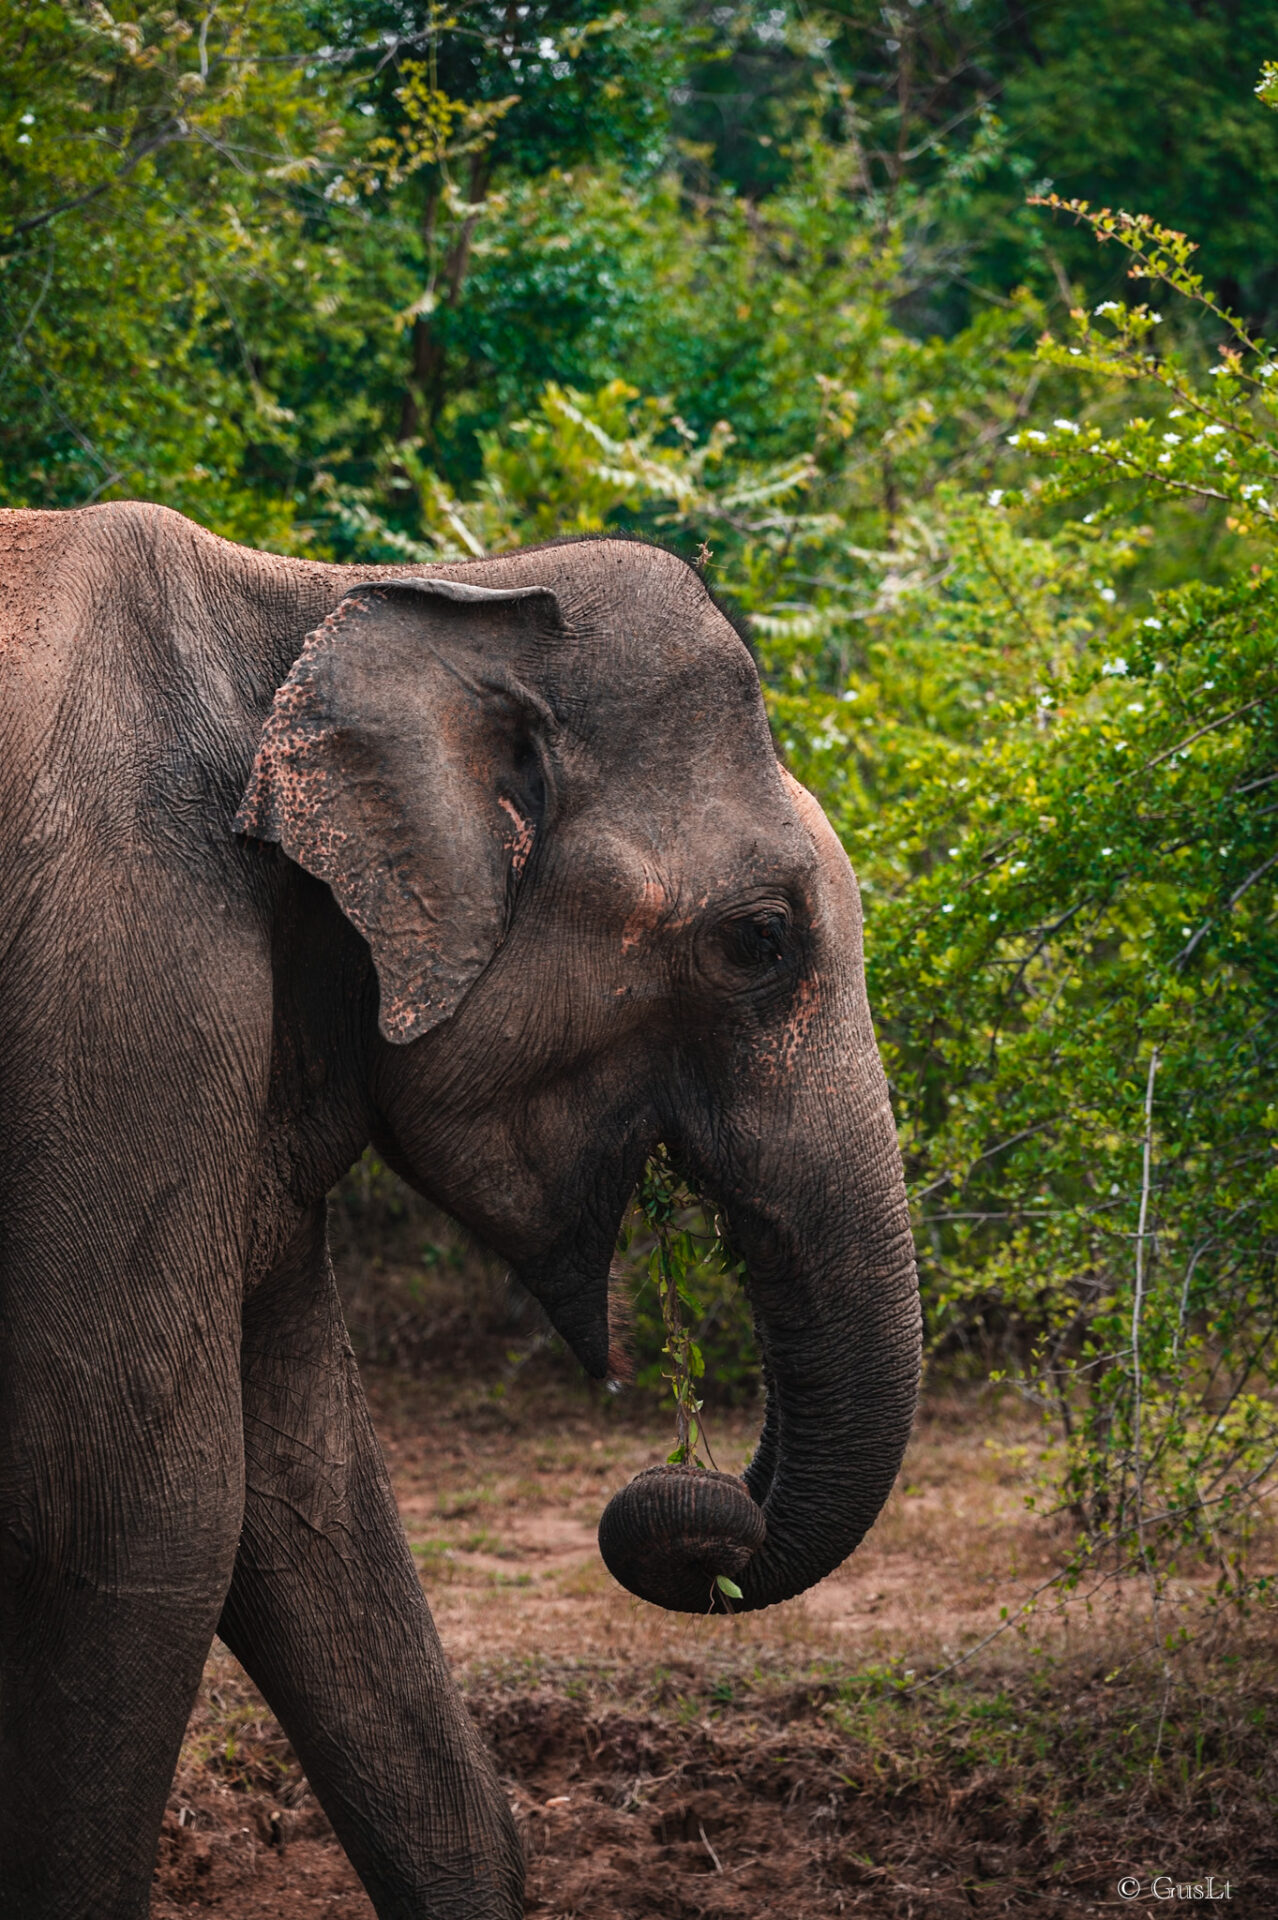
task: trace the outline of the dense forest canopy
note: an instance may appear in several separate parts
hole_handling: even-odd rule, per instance
[[[930,1333],[938,1361],[1013,1373],[1058,1425],[1054,1494],[1078,1515],[1083,1552],[1106,1540],[1147,1557],[1188,1534],[1241,1583],[1248,1508],[1273,1463],[1278,1229],[1274,1085],[1276,988],[1278,364],[1263,342],[1278,303],[1278,139],[1269,9],[1179,0],[926,0],[902,5],[428,4],[103,6],[0,5],[0,499],[55,508],[132,495],[164,501],[237,540],[318,557],[429,564],[566,532],[619,528],[671,543],[748,619],[781,752],[826,804],[863,880],[873,997],[908,1159]],[[675,1261],[694,1317],[728,1284],[686,1237]],[[730,1372],[738,1323],[715,1307],[717,1358]],[[654,1175],[649,1217],[678,1210]]]
[[[883,270],[856,273],[857,305],[876,294],[910,339],[953,338],[1021,291],[1058,303],[1068,279],[1097,300],[1122,283],[1116,256],[1025,205],[1031,188],[1140,210],[1200,241],[1208,280],[1252,324],[1263,328],[1278,270],[1278,122],[1253,95],[1270,25],[1258,0],[1197,8],[1179,0],[1123,8],[1080,1],[827,7],[545,5],[148,8],[118,20],[103,6],[58,3],[0,9],[5,61],[0,212],[10,367],[1,426],[7,488],[61,505],[127,483],[277,542],[336,480],[385,488],[385,448],[420,438],[446,480],[473,482],[482,464],[478,435],[515,415],[549,380],[593,391],[618,378],[674,403],[701,433],[727,418],[743,454],[799,454],[811,443],[814,383],[784,361],[796,314],[774,311],[779,273],[809,326],[847,325],[851,232]],[[786,246],[753,219],[764,208],[788,225]],[[837,333],[812,369],[847,362]],[[826,220],[793,228],[825,196]],[[400,498],[391,524],[414,517]]]

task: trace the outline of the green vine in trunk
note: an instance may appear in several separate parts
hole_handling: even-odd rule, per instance
[[[685,1318],[685,1313],[699,1320],[703,1307],[691,1290],[690,1276],[704,1260],[704,1252],[684,1220],[695,1202],[676,1175],[663,1148],[658,1148],[643,1172],[638,1195],[640,1211],[654,1238],[647,1272],[659,1297],[664,1333],[662,1377],[669,1382],[675,1410],[676,1445],[668,1457],[669,1463],[706,1467],[699,1450],[710,1452],[701,1421],[703,1402],[697,1385],[705,1373],[704,1355]]]
[[[691,1290],[690,1277],[710,1258],[730,1265],[730,1258],[717,1232],[713,1233],[708,1249],[685,1222],[699,1204],[675,1174],[664,1149],[659,1147],[645,1168],[638,1194],[639,1209],[654,1238],[647,1270],[659,1297],[665,1338],[662,1353],[668,1364],[662,1375],[669,1382],[675,1409],[676,1445],[668,1456],[668,1464],[708,1468],[699,1451],[704,1448],[711,1468],[716,1467],[701,1419],[703,1404],[697,1384],[705,1374],[705,1358],[684,1317],[685,1312],[700,1320],[704,1307]],[[717,1574],[714,1581],[730,1610],[732,1601],[743,1599],[742,1589],[729,1575]]]

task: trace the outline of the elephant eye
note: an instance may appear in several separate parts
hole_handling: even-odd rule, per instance
[[[785,957],[789,930],[789,917],[783,910],[768,908],[737,916],[724,923],[722,930],[723,942],[728,958],[738,967],[756,974],[773,968]]]

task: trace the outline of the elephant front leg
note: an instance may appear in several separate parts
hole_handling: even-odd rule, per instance
[[[382,1920],[512,1920],[522,1912],[523,1860],[509,1807],[448,1670],[403,1531],[345,1334],[320,1217],[309,1222],[287,1263],[255,1293],[246,1313],[242,1362],[246,1481],[245,1521],[235,1572],[219,1631],[275,1710]]]
[[[220,1336],[212,1314],[192,1310],[180,1287],[170,1289],[168,1318],[132,1322],[100,1272],[63,1314],[48,1313],[35,1286],[13,1301],[0,1327],[0,1915],[5,1920],[141,1920],[148,1910],[157,1839],[181,1741],[231,1574],[240,1524],[242,1480],[237,1340],[231,1314]]]

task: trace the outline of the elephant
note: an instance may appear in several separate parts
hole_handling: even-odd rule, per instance
[[[388,1165],[506,1260],[591,1377],[616,1366],[608,1280],[619,1224],[656,1146],[718,1211],[744,1263],[761,1346],[767,1410],[741,1499],[760,1520],[739,1576],[744,1611],[797,1595],[843,1562],[875,1519],[896,1476],[912,1420],[921,1359],[918,1290],[900,1154],[865,993],[858,886],[822,809],[778,762],[752,655],[693,567],[656,544],[600,535],[431,567],[353,567],[246,550],[157,505],[0,513],[0,1912],[9,1920],[130,1920],[145,1913],[163,1807],[208,1649],[218,1633],[276,1712],[381,1920],[507,1920],[521,1911],[522,1856],[506,1799],[448,1669],[397,1513],[346,1335],[326,1247],[325,1196],[371,1141]],[[646,1590],[671,1607],[713,1605],[697,1556],[695,1485]]]

